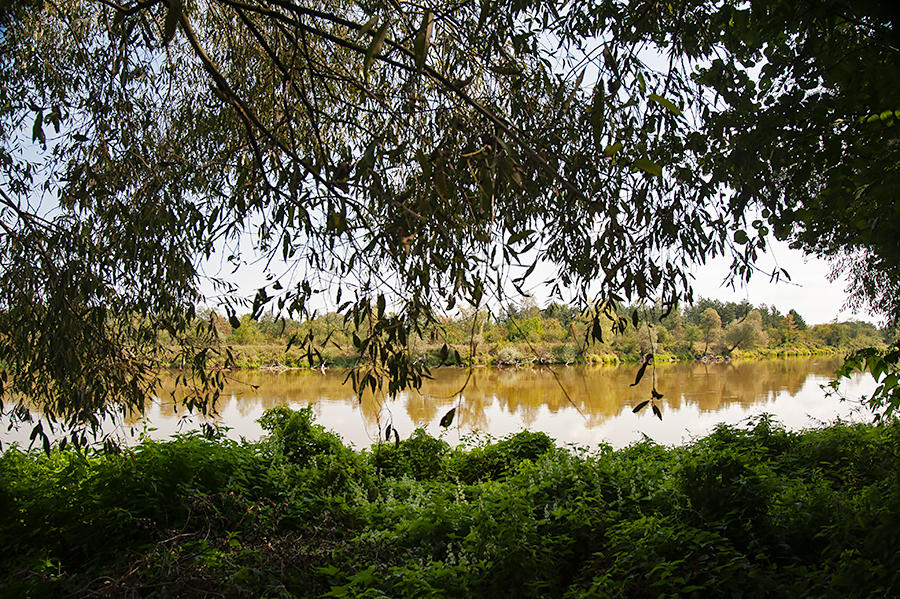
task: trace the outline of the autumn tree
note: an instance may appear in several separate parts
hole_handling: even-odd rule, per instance
[[[791,309],[788,314],[793,320],[796,325],[798,331],[804,331],[808,328],[806,323],[802,316],[795,310]]]
[[[797,338],[799,328],[794,319],[793,315],[790,313],[782,318],[781,329],[783,332],[785,342],[794,342]]]

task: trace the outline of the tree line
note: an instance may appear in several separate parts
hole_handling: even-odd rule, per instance
[[[781,356],[843,351],[882,346],[892,341],[896,333],[892,328],[879,329],[866,321],[849,321],[809,325],[794,308],[783,314],[774,306],[702,298],[689,305],[675,307],[664,316],[660,307],[625,306],[616,311],[617,318],[629,318],[636,313],[647,324],[616,331],[614,319],[602,320],[600,340],[590,339],[591,316],[566,303],[552,302],[542,308],[532,299],[528,298],[500,314],[482,310],[460,310],[455,316],[445,316],[421,334],[408,338],[410,354],[432,365],[455,362],[451,353],[455,349],[464,363],[511,365],[530,363],[602,363],[638,360],[649,354],[668,359]],[[206,315],[213,321],[223,344],[231,345],[237,367],[275,366],[350,366],[360,357],[353,344],[354,327],[341,315],[332,311],[305,321],[277,317],[269,311],[255,319],[247,313],[234,322],[212,311]],[[316,342],[317,353],[293,348],[295,338],[311,336]]]

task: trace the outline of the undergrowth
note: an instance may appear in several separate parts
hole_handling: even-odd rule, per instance
[[[743,427],[720,426],[712,434],[685,447],[665,448],[645,441],[621,450],[559,448],[545,434],[524,432],[493,442],[456,449],[418,429],[405,440],[355,452],[313,421],[311,410],[270,410],[261,421],[270,434],[256,444],[186,435],[169,442],[147,442],[117,454],[53,450],[49,455],[8,450],[0,458],[0,573],[0,595],[12,597],[100,596],[115,597],[565,597],[883,597],[900,595],[900,424],[837,426],[791,433],[763,416]]]

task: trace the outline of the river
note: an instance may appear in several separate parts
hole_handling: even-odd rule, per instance
[[[793,430],[842,420],[867,420],[872,418],[854,402],[827,396],[820,386],[827,383],[841,359],[826,357],[724,363],[677,363],[657,365],[655,375],[649,368],[638,386],[632,386],[638,366],[530,368],[475,368],[466,387],[467,369],[437,368],[419,392],[406,392],[395,398],[367,395],[359,402],[340,371],[288,371],[276,374],[252,371],[234,372],[219,402],[217,422],[229,428],[229,437],[256,440],[263,432],[256,421],[265,409],[285,405],[296,408],[311,404],[318,422],[358,447],[368,447],[389,422],[405,437],[418,426],[455,444],[465,441],[475,432],[499,437],[521,430],[544,431],[560,443],[593,446],[606,442],[618,448],[646,437],[663,444],[680,444],[710,431],[718,423],[734,424],[766,412]],[[116,428],[127,442],[133,442],[142,431],[153,438],[163,438],[198,427],[198,418],[184,418],[167,393],[148,403],[144,419],[130,418]],[[842,394],[850,400],[872,391],[875,384],[869,375],[856,375],[841,386]],[[657,390],[665,396],[658,402],[663,418],[658,420],[648,407],[636,415],[632,407],[649,397],[655,376]],[[27,430],[2,433],[4,443],[14,440],[27,444]],[[453,424],[445,431],[438,425],[442,416],[453,407],[457,408]]]

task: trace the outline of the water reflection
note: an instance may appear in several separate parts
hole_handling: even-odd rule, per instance
[[[389,421],[404,435],[420,425],[436,436],[442,432],[437,422],[451,407],[458,407],[453,427],[442,434],[453,444],[473,430],[500,436],[525,428],[545,431],[562,443],[594,444],[605,441],[619,447],[647,435],[660,443],[675,443],[706,432],[719,422],[736,422],[754,413],[772,412],[789,427],[798,428],[837,418],[853,418],[854,404],[826,398],[819,386],[828,380],[840,361],[836,357],[728,363],[679,363],[659,365],[634,387],[635,366],[501,369],[477,368],[460,394],[469,372],[463,369],[437,369],[419,392],[409,392],[392,399],[366,393],[360,402],[349,386],[343,386],[343,372],[289,371],[277,374],[257,372],[237,372],[224,390],[216,421],[231,428],[229,436],[256,439],[262,432],[256,420],[266,408],[285,405],[293,407],[312,405],[319,422],[359,447],[369,445]],[[198,424],[199,418],[182,421],[183,411],[168,393],[161,390],[160,397],[147,405],[146,422],[134,417],[126,420],[124,428],[155,427],[150,436],[164,437]],[[656,389],[663,394],[664,422],[658,422],[648,410],[634,415],[630,408],[649,397],[655,379]],[[844,394],[854,398],[873,389],[871,377],[856,376],[844,386]],[[162,387],[172,388],[170,379]]]

